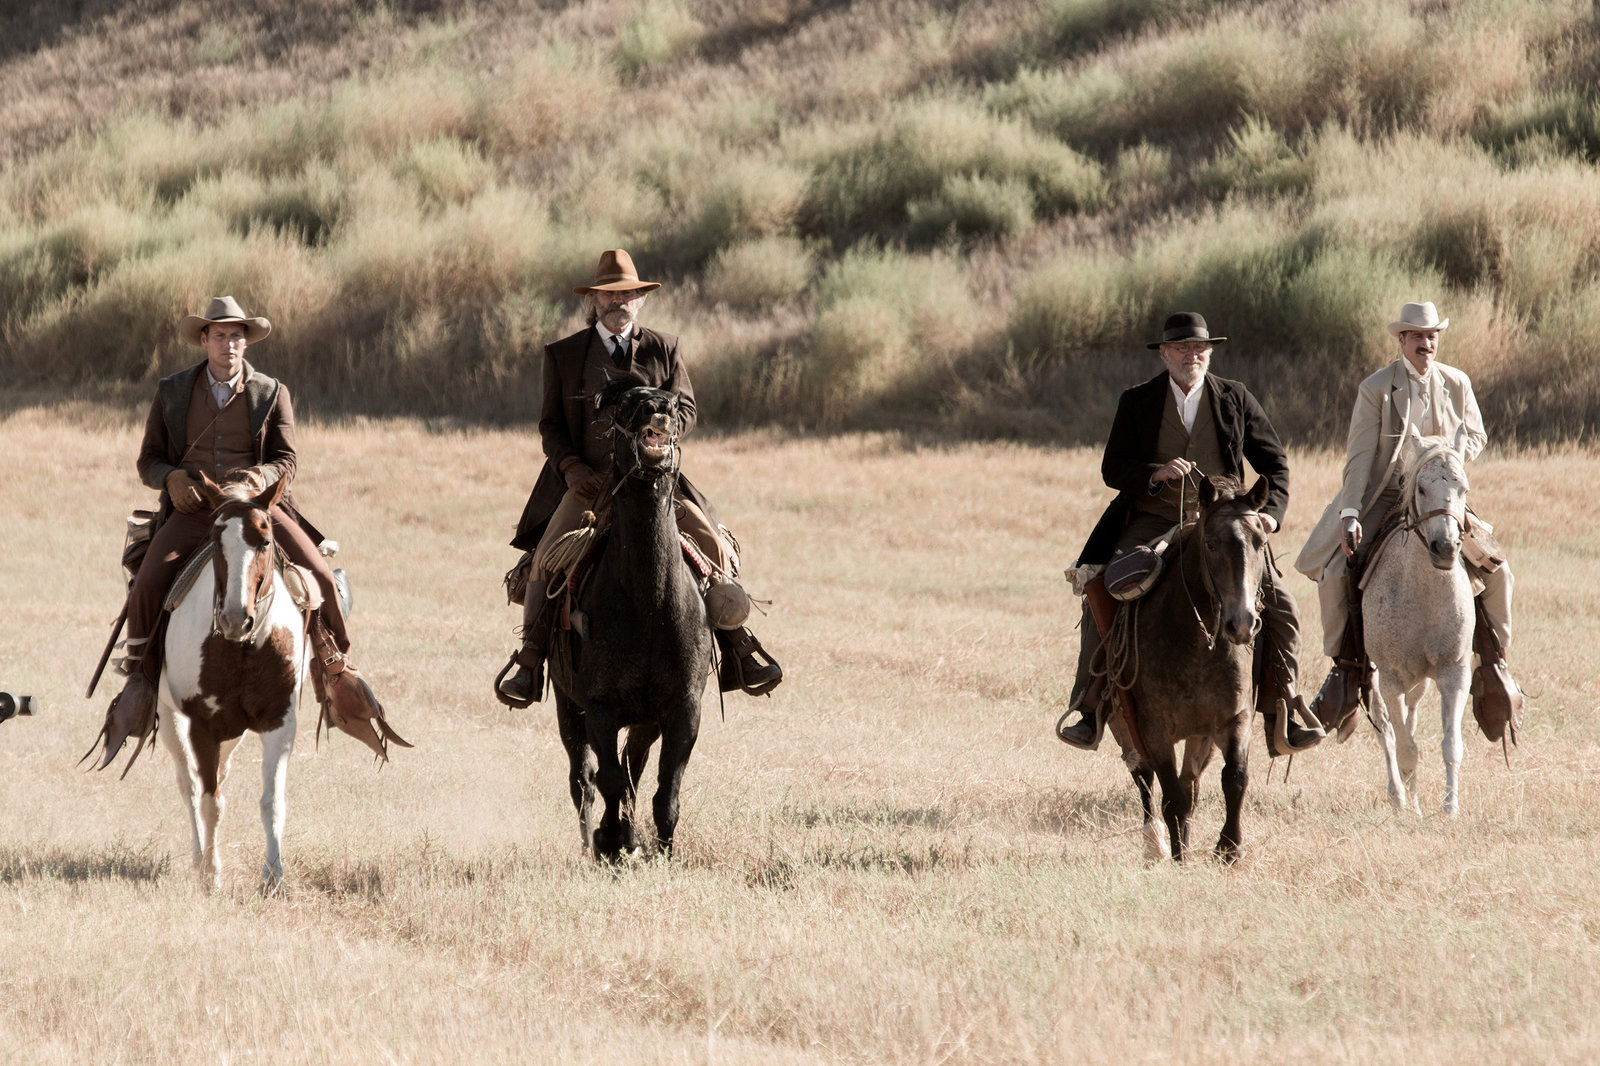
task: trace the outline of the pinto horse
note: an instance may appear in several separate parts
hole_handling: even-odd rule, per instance
[[[577,613],[588,620],[586,637],[558,631],[550,659],[560,735],[570,760],[569,784],[585,847],[598,859],[612,860],[640,851],[634,820],[634,796],[652,745],[660,738],[659,781],[653,800],[655,829],[662,852],[670,855],[678,819],[682,776],[699,732],[701,695],[708,676],[712,638],[697,579],[683,556],[674,510],[682,416],[677,395],[627,378],[610,383],[598,396],[599,408],[613,408],[612,526],[577,599]],[[625,756],[619,755],[619,732],[627,729]],[[596,792],[605,804],[596,824]]]
[[[1227,815],[1215,851],[1224,862],[1235,861],[1242,847],[1241,811],[1248,780],[1248,754],[1253,716],[1252,646],[1261,621],[1261,598],[1267,532],[1258,513],[1270,492],[1267,480],[1259,478],[1249,493],[1232,477],[1211,477],[1198,483],[1199,519],[1181,532],[1168,553],[1163,573],[1146,596],[1127,604],[1106,640],[1113,657],[1113,679],[1131,695],[1137,734],[1131,736],[1122,715],[1114,714],[1110,722],[1140,794],[1147,859],[1154,861],[1170,849],[1171,858],[1182,861],[1188,849],[1190,818],[1197,798],[1198,780],[1218,747],[1223,753],[1222,784]],[[1160,780],[1162,819],[1155,817],[1152,785]],[[1174,749],[1181,741],[1185,744],[1181,772]]]
[[[206,480],[203,490],[215,514],[210,536],[211,566],[202,568],[171,611],[164,642],[165,663],[158,691],[158,734],[175,761],[179,790],[191,817],[195,867],[206,891],[220,887],[221,861],[215,833],[225,805],[220,790],[239,740],[246,730],[260,734],[263,744],[261,815],[267,844],[260,886],[267,893],[282,884],[281,842],[286,818],[286,777],[296,731],[296,706],[307,668],[305,624],[275,563],[271,511],[286,487],[285,479],[252,498],[244,486],[219,487]]]

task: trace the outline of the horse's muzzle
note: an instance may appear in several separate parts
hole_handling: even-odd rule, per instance
[[[1442,538],[1429,541],[1427,546],[1431,563],[1437,569],[1446,571],[1454,569],[1459,561],[1460,551],[1460,543],[1458,539],[1452,538]]]
[[[1237,645],[1247,645],[1253,642],[1259,627],[1260,618],[1253,612],[1244,612],[1236,615],[1230,614],[1223,619],[1222,636],[1231,643]]]

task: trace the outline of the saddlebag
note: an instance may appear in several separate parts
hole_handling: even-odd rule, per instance
[[[531,549],[524,552],[517,562],[504,576],[504,584],[509,604],[522,606],[525,602],[525,594],[532,568],[534,551]]]
[[[122,565],[126,575],[129,588],[132,586],[158,526],[156,512],[141,509],[132,511],[127,520],[124,550],[122,554]]]
[[[1114,600],[1125,602],[1141,598],[1151,589],[1160,576],[1162,568],[1162,556],[1179,529],[1175,526],[1160,538],[1148,544],[1136,545],[1117,555],[1106,565],[1103,576],[1106,591]]]

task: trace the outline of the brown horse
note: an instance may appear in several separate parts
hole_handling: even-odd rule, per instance
[[[1107,638],[1115,676],[1132,698],[1137,735],[1131,735],[1121,714],[1110,720],[1140,794],[1145,821],[1146,855],[1154,861],[1170,849],[1171,858],[1182,861],[1189,844],[1189,825],[1199,779],[1217,747],[1223,750],[1222,782],[1227,814],[1215,851],[1227,863],[1236,859],[1242,846],[1241,810],[1248,779],[1247,766],[1253,716],[1252,645],[1261,621],[1261,594],[1267,533],[1258,512],[1268,498],[1269,483],[1259,478],[1249,493],[1232,477],[1211,477],[1199,482],[1199,519],[1183,530],[1166,556],[1164,573],[1145,597],[1125,605]],[[1152,787],[1156,777],[1161,782],[1162,820],[1155,818]],[[1186,742],[1180,773],[1175,748]]]

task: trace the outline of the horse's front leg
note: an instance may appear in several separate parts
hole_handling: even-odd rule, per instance
[[[1170,841],[1171,858],[1182,862],[1187,846],[1188,819],[1192,808],[1191,795],[1180,780],[1174,748],[1162,741],[1149,748],[1153,769],[1161,784],[1163,814]]]
[[[1420,816],[1420,800],[1417,788],[1418,749],[1416,738],[1420,714],[1420,703],[1425,693],[1427,680],[1423,677],[1401,695],[1400,719],[1402,728],[1397,733],[1397,757],[1401,780],[1405,786],[1411,810]]]
[[[1442,734],[1441,747],[1445,771],[1445,796],[1440,812],[1450,818],[1458,817],[1460,809],[1459,788],[1459,771],[1463,756],[1462,722],[1466,705],[1470,692],[1470,657],[1440,669],[1435,679],[1440,692]]]
[[[588,743],[587,725],[583,711],[557,687],[555,691],[556,713],[559,733],[569,759],[569,790],[580,821],[580,836],[584,850],[594,854],[594,847],[597,758]]]
[[[1198,799],[1198,783],[1201,775],[1211,759],[1215,745],[1209,736],[1196,735],[1186,739],[1179,778],[1179,787],[1185,798],[1185,808],[1182,818],[1184,846],[1187,851],[1189,841],[1190,818]]]
[[[227,757],[231,755],[231,742],[224,753],[223,745],[207,736],[194,737],[191,733],[191,747],[195,754],[201,794],[199,804],[201,840],[197,866],[202,888],[209,893],[221,888],[221,858],[217,843],[217,829],[225,809],[225,801],[219,789],[226,775]]]
[[[662,853],[671,856],[679,814],[680,793],[683,774],[697,739],[699,723],[699,701],[696,695],[689,698],[684,705],[667,712],[661,732],[662,742],[658,762],[658,786],[652,804],[656,830]]]
[[[1224,742],[1221,782],[1225,801],[1225,821],[1216,846],[1216,853],[1221,861],[1230,865],[1238,859],[1242,849],[1242,806],[1248,783],[1248,762],[1252,717],[1248,711],[1240,715]]]
[[[266,849],[259,890],[263,895],[279,891],[283,881],[281,850],[287,811],[286,784],[288,767],[296,733],[296,717],[292,703],[285,720],[278,728],[262,735],[262,772],[263,790],[260,802],[260,812],[266,840]]]
[[[619,759],[617,714],[612,709],[591,704],[586,710],[587,740],[596,760],[595,784],[606,805],[600,821],[593,835],[594,853],[597,859],[615,860],[620,857],[625,838],[631,834],[631,828],[625,824],[624,806],[628,789],[627,774]]]
[[[1403,686],[1386,668],[1380,668],[1376,684],[1372,689],[1374,724],[1384,754],[1390,800],[1395,809],[1403,811],[1407,806],[1407,789],[1399,767],[1396,732],[1390,708],[1403,706]]]
[[[205,843],[204,824],[201,814],[201,787],[197,760],[191,744],[191,721],[187,716],[163,704],[158,715],[158,736],[173,759],[180,797],[191,820],[192,862],[198,874],[201,866]]]
[[[1124,757],[1139,795],[1143,820],[1142,833],[1144,844],[1144,856],[1147,863],[1152,864],[1169,857],[1171,849],[1170,838],[1163,820],[1155,813],[1154,794],[1155,771],[1134,753],[1125,751]]]

